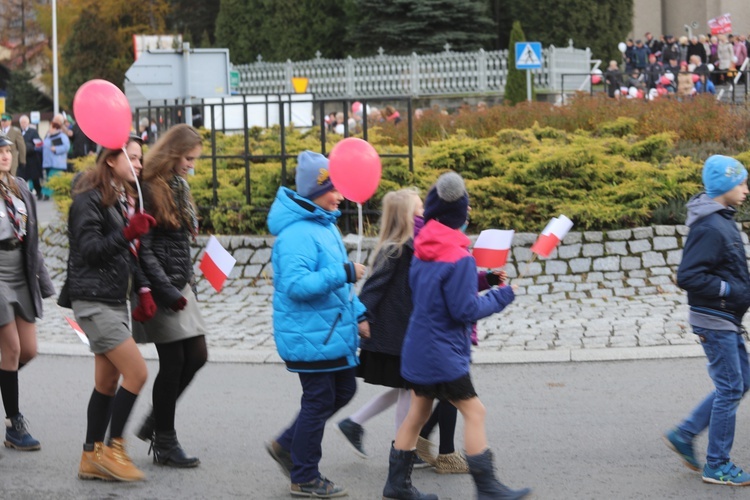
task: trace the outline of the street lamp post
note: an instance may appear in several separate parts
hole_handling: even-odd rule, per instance
[[[52,55],[53,59],[52,63],[53,69],[53,110],[54,114],[59,114],[59,98],[58,75],[58,61],[57,32],[56,9],[57,0],[52,0]]]

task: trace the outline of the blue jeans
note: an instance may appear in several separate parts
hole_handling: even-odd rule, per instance
[[[303,391],[300,411],[292,425],[276,440],[284,449],[290,450],[294,466],[291,472],[291,482],[296,484],[309,482],[318,478],[319,474],[318,465],[322,455],[321,447],[326,421],[353,398],[356,391],[355,369],[351,368],[341,371],[321,373],[298,373]]]
[[[735,431],[736,412],[742,397],[750,387],[750,366],[743,336],[730,331],[711,330],[694,327],[694,332],[700,339],[708,360],[708,372],[715,386],[715,390],[706,397],[678,427],[685,435],[691,439],[708,427],[707,464],[713,467],[729,462]]]

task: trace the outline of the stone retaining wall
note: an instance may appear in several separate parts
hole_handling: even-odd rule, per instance
[[[528,264],[532,255],[530,248],[538,235],[529,233],[516,233],[506,269],[508,275],[519,288],[516,294],[536,296],[542,302],[569,299],[624,297],[679,292],[675,282],[675,272],[681,259],[683,244],[688,231],[687,226],[653,226],[602,232],[598,231],[570,232],[559,247],[546,259],[538,259]],[[204,294],[208,300],[232,300],[233,296],[239,300],[248,295],[269,295],[273,292],[271,257],[272,237],[252,236],[217,236],[225,248],[237,259],[237,263],[226,284],[222,294]],[[47,266],[55,282],[63,282],[68,251],[64,224],[58,223],[42,228],[41,240]],[[193,246],[192,253],[196,265],[208,238],[202,235]],[[368,260],[375,243],[374,238],[366,238],[362,246],[363,261]],[[356,257],[356,239],[351,235],[346,239],[351,259]],[[199,292],[209,287],[197,271]],[[743,233],[743,241],[749,254],[747,234]]]

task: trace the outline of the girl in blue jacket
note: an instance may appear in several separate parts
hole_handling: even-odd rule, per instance
[[[442,175],[426,197],[424,217],[426,224],[415,240],[415,255],[410,269],[413,309],[401,354],[401,374],[412,394],[410,411],[398,431],[390,453],[388,478],[383,493],[384,499],[410,499],[437,500],[436,495],[422,495],[412,486],[410,477],[419,433],[429,417],[434,399],[450,401],[461,413],[465,421],[465,445],[469,469],[474,479],[479,499],[518,499],[528,495],[530,489],[510,490],[496,479],[485,433],[485,410],[473,386],[469,372],[472,324],[480,319],[502,310],[514,300],[512,287],[495,287],[483,296],[477,295],[477,264],[468,250],[470,240],[460,229],[467,219],[469,201],[463,179],[453,171]]]
[[[281,186],[267,218],[270,231],[276,238],[272,252],[274,279],[273,319],[275,344],[289,371],[298,372],[303,392],[300,411],[294,422],[275,440],[266,444],[267,450],[291,480],[291,495],[329,498],[346,495],[346,490],[320,475],[318,467],[322,452],[321,445],[326,421],[352,398],[356,390],[355,371],[357,364],[358,334],[369,337],[369,327],[365,317],[365,307],[352,292],[353,285],[365,273],[365,265],[349,261],[336,221],[340,214],[338,207],[344,198],[334,187],[329,177],[328,161],[323,155],[306,150],[298,156],[296,175],[297,192]]]

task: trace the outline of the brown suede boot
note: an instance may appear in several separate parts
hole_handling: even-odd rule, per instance
[[[104,446],[102,442],[96,442],[91,450],[87,450],[86,447],[92,445],[85,445],[83,450],[77,478],[84,480],[91,480],[96,479],[106,481],[114,481],[116,479],[108,473],[102,471],[94,464],[102,462],[103,450]]]
[[[144,479],[145,475],[132,462],[125,449],[125,444],[123,438],[113,438],[109,446],[103,446],[103,452],[101,456],[101,461],[92,463],[101,471],[108,474],[121,481],[139,481]]]

